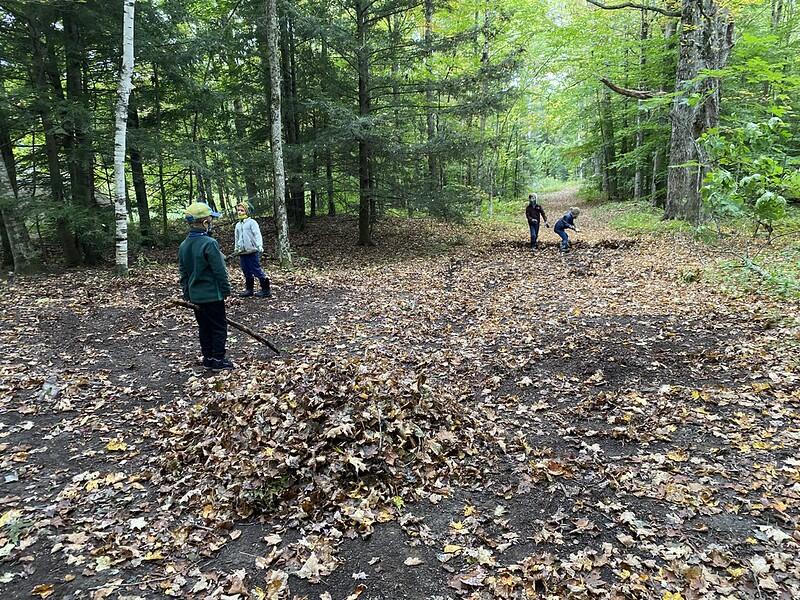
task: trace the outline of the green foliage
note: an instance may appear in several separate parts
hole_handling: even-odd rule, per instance
[[[745,217],[771,231],[786,215],[787,197],[796,198],[799,194],[797,167],[800,163],[800,159],[792,154],[793,149],[787,144],[792,138],[791,131],[786,123],[777,117],[773,117],[758,124],[749,122],[737,127],[727,127],[714,130],[701,141],[712,161],[713,167],[705,178],[703,189],[704,202],[710,213],[717,218]]]
[[[600,189],[596,182],[592,180],[583,180],[578,191],[578,197],[585,202],[592,203],[597,203],[605,201],[607,199]]]
[[[430,198],[428,205],[428,212],[435,217],[446,221],[463,223],[469,213],[481,204],[482,193],[480,189],[456,183],[452,183],[444,186],[441,191]]]
[[[635,180],[640,197],[664,198],[678,37],[655,12],[631,10],[600,10],[583,1],[522,0],[435,2],[428,37],[423,5],[408,0],[368,2],[368,26],[362,42],[357,32],[354,1],[278,3],[284,30],[281,35],[287,176],[307,196],[312,190],[325,199],[328,185],[335,191],[337,212],[357,212],[359,193],[359,141],[370,143],[370,194],[378,214],[427,214],[450,221],[486,213],[490,191],[497,218],[517,218],[517,202],[530,191],[547,192],[576,177],[586,184],[580,196],[588,200],[633,198]],[[138,119],[129,121],[129,147],[139,150],[154,234],[162,233],[161,211],[173,214],[201,194],[221,208],[243,197],[268,212],[273,204],[263,3],[157,0],[137,4],[135,96]],[[0,132],[12,140],[24,197],[34,190],[41,205],[22,209],[50,239],[65,223],[69,234],[59,241],[75,239],[83,256],[111,254],[110,206],[94,198],[111,195],[112,129],[120,34],[120,13],[99,0],[72,3],[16,2],[0,11]],[[785,11],[779,23],[773,23],[762,2],[736,2],[737,41],[727,67],[710,75],[721,77],[723,127],[706,139],[710,170],[706,184],[706,204],[716,219],[747,218],[774,227],[785,220],[784,206],[800,199],[798,100],[800,93],[799,11]],[[358,56],[363,46],[369,56],[369,111],[363,115],[358,102]],[[601,75],[623,87],[663,92],[644,102],[610,92],[598,82]],[[52,188],[44,122],[57,150],[62,192]],[[80,57],[80,86],[68,86],[68,51]],[[77,166],[82,152],[90,155],[90,178],[82,177]],[[135,214],[138,201],[132,185],[128,195]],[[94,186],[93,196],[81,191],[88,178]],[[656,224],[630,223],[630,227],[654,230]],[[48,73],[42,80],[33,77],[42,66]],[[131,244],[136,245],[136,221],[131,226]],[[300,211],[309,209],[295,192]],[[72,17],[74,29],[63,26]]]

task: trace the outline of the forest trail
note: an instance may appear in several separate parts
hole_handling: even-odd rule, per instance
[[[611,229],[604,207],[584,207],[573,252],[561,256],[553,230],[542,232],[542,251],[530,252],[521,203],[519,226],[451,226],[398,219],[378,226],[378,248],[356,250],[335,220],[314,222],[295,245],[307,260],[292,274],[274,273],[276,298],[268,303],[230,299],[228,313],[274,340],[286,351],[281,359],[240,334],[231,334],[230,350],[239,370],[209,377],[197,368],[192,314],[165,305],[176,289],[175,265],[143,264],[124,282],[96,270],[29,279],[10,288],[0,302],[4,335],[0,412],[2,460],[0,590],[2,597],[161,598],[424,599],[558,597],[719,597],[799,596],[800,434],[797,352],[770,341],[779,333],[798,342],[798,329],[779,322],[768,299],[743,303],[702,278],[704,256],[687,240],[663,237],[630,238]],[[576,200],[571,191],[541,196],[551,224]],[[261,517],[242,507],[238,493],[248,488],[271,508]],[[375,432],[358,407],[358,389],[380,409]],[[275,453],[285,457],[295,484],[269,477]],[[389,504],[357,484],[373,480]],[[419,435],[436,442],[406,452]],[[321,419],[339,433],[303,426]],[[405,453],[400,463],[380,459],[388,451]],[[305,394],[319,396],[320,410],[305,405]],[[393,464],[403,464],[396,479],[384,479]]]

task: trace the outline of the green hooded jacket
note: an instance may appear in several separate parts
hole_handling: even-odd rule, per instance
[[[193,303],[200,304],[223,300],[230,295],[230,285],[223,257],[217,241],[204,232],[192,231],[181,244],[178,251],[181,287],[183,292],[183,297]]]

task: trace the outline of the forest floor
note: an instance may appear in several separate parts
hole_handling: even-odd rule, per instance
[[[424,220],[391,219],[377,226],[377,248],[354,247],[355,221],[320,218],[294,240],[299,267],[291,273],[273,272],[274,299],[230,299],[228,314],[266,335],[284,351],[280,357],[242,334],[230,331],[229,350],[238,370],[211,375],[199,369],[193,315],[166,303],[178,293],[175,264],[143,258],[125,281],[91,270],[17,280],[0,297],[0,598],[297,598],[341,600],[574,597],[649,598],[800,598],[800,326],[796,302],[730,294],[702,276],[708,258],[703,247],[681,237],[631,237],[610,229],[604,211],[586,206],[572,253],[561,256],[553,230],[542,230],[542,249],[528,250],[526,224],[447,226]],[[576,200],[571,192],[542,198],[552,218]]]

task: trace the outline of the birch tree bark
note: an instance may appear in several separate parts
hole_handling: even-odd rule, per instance
[[[134,62],[133,46],[134,36],[134,20],[135,0],[123,0],[123,51],[116,110],[114,148],[115,214],[115,230],[116,270],[119,275],[127,275],[128,269],[128,219],[126,207],[125,158],[126,150],[126,134],[128,114],[128,102],[132,84],[132,77]]]
[[[31,273],[40,270],[41,264],[39,254],[31,242],[24,220],[19,214],[17,207],[17,194],[5,160],[0,160],[0,215],[6,227],[14,265],[14,271],[20,274]]]
[[[279,262],[283,268],[292,268],[292,261],[288,230],[288,224],[286,208],[285,175],[283,156],[282,124],[281,113],[281,69],[278,39],[278,26],[276,0],[266,0],[268,61],[270,78],[270,103],[271,137],[274,183],[274,211],[277,234],[277,251]]]

